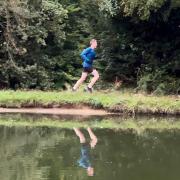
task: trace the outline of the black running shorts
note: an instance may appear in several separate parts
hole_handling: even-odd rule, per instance
[[[94,69],[92,68],[84,67],[83,70],[83,72],[90,73],[92,73]]]

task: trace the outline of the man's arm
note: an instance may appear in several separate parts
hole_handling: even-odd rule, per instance
[[[86,55],[90,52],[91,49],[89,48],[87,48],[83,50],[81,54],[81,57],[84,61],[89,62],[90,61],[87,57]]]

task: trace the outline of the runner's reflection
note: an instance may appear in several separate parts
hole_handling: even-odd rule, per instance
[[[95,147],[98,141],[97,137],[95,135],[91,129],[91,128],[88,127],[87,130],[91,140],[89,144],[86,141],[86,139],[84,135],[80,130],[81,129],[75,128],[74,129],[74,130],[76,134],[79,138],[81,145],[81,155],[79,160],[78,161],[78,165],[81,167],[86,169],[88,177],[89,176],[94,176],[94,168],[91,163],[90,154],[90,146],[91,148],[95,148]]]

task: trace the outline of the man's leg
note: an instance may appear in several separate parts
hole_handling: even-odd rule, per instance
[[[96,145],[98,141],[97,137],[96,136],[91,129],[91,128],[88,127],[87,130],[91,139],[90,146],[91,144],[91,148],[94,148]]]
[[[86,72],[82,72],[81,78],[77,81],[73,88],[75,90],[77,90],[82,83],[86,80],[88,73]]]
[[[94,76],[88,86],[88,88],[92,88],[95,83],[99,78],[99,74],[97,70],[94,69],[92,73],[93,77]]]
[[[85,143],[86,141],[84,134],[77,128],[73,128],[76,134],[79,138],[80,139],[80,143]]]

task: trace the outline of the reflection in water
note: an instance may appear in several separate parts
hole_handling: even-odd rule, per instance
[[[26,127],[10,127],[0,126],[0,180],[87,180],[89,179],[84,168],[80,168],[81,160],[86,162],[85,167],[89,166],[95,168],[94,173],[93,180],[163,180],[180,180],[180,173],[179,169],[180,165],[180,142],[179,144],[180,135],[180,131],[165,131],[161,132],[151,131],[147,131],[143,134],[139,135],[130,131],[117,131],[106,129],[99,129],[93,130],[94,133],[88,129],[74,132],[73,130],[54,128],[40,127],[42,128]],[[89,158],[81,159],[83,156],[80,150],[80,139],[77,134],[82,131],[89,149],[82,147],[83,152],[87,155],[88,150],[90,150]],[[96,147],[97,140],[93,142],[93,134],[98,137],[98,144]],[[94,146],[96,149],[91,150]],[[88,140],[90,136],[90,144]],[[77,166],[77,159],[79,162]],[[93,160],[90,158],[90,154]]]
[[[88,127],[87,129],[90,139],[91,139],[90,143],[88,143],[84,135],[80,130],[81,129],[75,128],[74,129],[74,130],[76,134],[79,138],[81,145],[81,156],[79,160],[78,161],[79,166],[86,169],[88,177],[89,176],[94,176],[94,168],[91,163],[90,156],[90,151],[89,147],[94,148],[96,145],[98,140],[97,139],[97,138],[91,129],[91,128]]]

